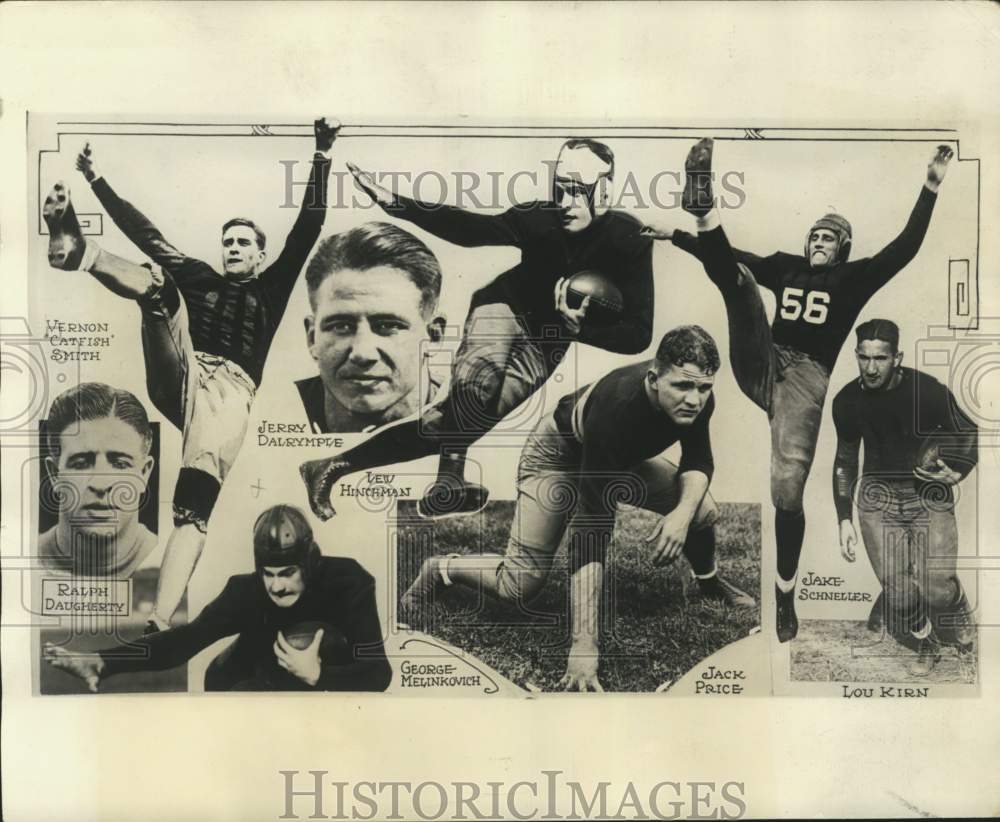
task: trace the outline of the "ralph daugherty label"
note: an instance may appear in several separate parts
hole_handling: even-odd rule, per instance
[[[42,580],[42,614],[49,616],[60,616],[72,614],[106,614],[128,616],[131,599],[130,580],[88,579],[79,578],[65,579],[48,578]]]

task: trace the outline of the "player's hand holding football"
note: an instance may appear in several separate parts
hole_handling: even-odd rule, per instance
[[[945,177],[949,163],[953,156],[953,151],[948,145],[939,145],[936,150],[934,155],[928,165],[926,186],[935,192]]]
[[[856,556],[854,548],[858,541],[858,537],[852,521],[849,519],[841,520],[839,538],[840,540],[841,552],[843,559],[849,562],[855,562]]]
[[[101,674],[104,669],[104,662],[98,653],[85,653],[71,652],[48,641],[43,648],[43,658],[54,667],[68,672],[83,680],[91,692],[97,692]]]
[[[353,176],[356,187],[368,195],[379,205],[385,207],[392,207],[395,203],[395,197],[389,190],[376,183],[374,176],[370,173],[362,170],[352,162],[347,162],[346,166]]]
[[[596,647],[574,644],[568,656],[566,673],[560,681],[559,686],[567,691],[592,692],[603,692],[603,688],[598,679],[599,656]]]
[[[935,464],[936,468],[930,469],[919,466],[915,467],[913,471],[914,476],[924,481],[941,483],[950,486],[958,484],[962,478],[961,473],[948,466],[943,460],[938,459]]]
[[[579,336],[591,299],[588,295],[583,299],[579,308],[575,309],[570,308],[567,301],[567,295],[569,284],[569,278],[563,277],[558,280],[555,287],[555,308],[562,316],[564,327],[570,336]]]
[[[310,686],[315,686],[321,674],[320,647],[324,632],[320,627],[309,645],[301,650],[294,648],[285,638],[283,634],[279,631],[273,647],[278,664],[283,668]]]
[[[336,118],[330,117],[322,117],[314,121],[314,130],[316,151],[326,154],[330,151],[341,127],[340,123]]]
[[[646,540],[647,545],[653,543],[652,563],[658,567],[671,564],[680,555],[687,538],[690,522],[688,518],[682,515],[678,515],[675,510],[662,518]]]
[[[82,173],[87,181],[91,183],[100,176],[96,168],[93,158],[90,143],[86,142],[83,148],[77,156],[75,164],[76,169]]]

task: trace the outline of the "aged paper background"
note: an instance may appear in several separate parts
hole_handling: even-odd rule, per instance
[[[0,214],[3,316],[26,316],[25,239],[35,217],[27,207],[25,112],[132,113],[237,118],[332,113],[346,122],[595,123],[649,125],[959,128],[964,152],[981,159],[980,309],[983,316],[1000,316],[994,223],[998,215],[998,73],[993,59],[1000,33],[1000,15],[992,5],[866,4],[477,5],[234,4],[158,6],[51,5],[0,7],[3,199]],[[30,634],[23,628],[3,629],[3,810],[9,819],[272,819],[283,812],[281,769],[322,769],[342,781],[403,779],[476,782],[538,780],[543,769],[560,769],[585,784],[700,780],[744,782],[749,816],[997,814],[1000,804],[994,764],[1000,751],[997,628],[983,628],[980,699],[913,701],[767,698],[745,701],[571,697],[519,701],[365,698],[171,696],[31,699]],[[3,556],[16,552],[20,457],[3,453]],[[978,475],[981,501],[997,498],[997,445],[984,439]],[[1000,623],[1000,574],[981,574],[984,622]],[[989,546],[1000,525],[995,505],[980,510],[981,545]],[[20,402],[5,379],[2,415]],[[994,377],[984,388],[1000,399],[1000,382]]]

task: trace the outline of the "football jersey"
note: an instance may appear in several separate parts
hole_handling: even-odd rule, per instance
[[[505,303],[524,319],[530,333],[546,340],[562,339],[565,335],[562,319],[555,307],[555,285],[559,279],[586,270],[596,270],[613,282],[622,292],[624,305],[620,320],[605,324],[584,323],[578,336],[570,338],[611,352],[638,355],[652,343],[653,300],[652,241],[639,235],[640,223],[629,214],[612,210],[598,217],[582,232],[572,233],[562,229],[559,209],[551,202],[533,202],[513,207],[498,215],[473,213],[453,206],[425,204],[396,194],[394,205],[383,206],[389,215],[405,219],[437,236],[462,247],[511,246],[521,249],[521,264],[503,273],[472,295],[471,308],[493,303]]]
[[[103,177],[96,179],[91,186],[99,200],[119,229],[170,276],[185,302],[192,345],[195,350],[224,357],[240,366],[255,383],[259,385],[267,355],[293,287],[319,235],[325,218],[327,180],[331,160],[317,153],[313,161],[311,174],[300,212],[277,259],[255,278],[237,282],[221,275],[206,262],[186,256],[171,245],[145,215],[128,202],[119,197]]]
[[[749,268],[758,284],[773,292],[778,303],[771,329],[773,343],[801,351],[832,370],[838,355],[860,312],[870,298],[916,256],[926,233],[936,199],[936,193],[923,186],[908,221],[902,231],[893,241],[874,256],[818,269],[812,268],[804,256],[778,252],[764,258],[735,248],[736,259]],[[673,243],[698,257],[698,238],[686,232],[674,231]]]

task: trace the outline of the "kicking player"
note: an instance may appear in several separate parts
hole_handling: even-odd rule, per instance
[[[88,653],[74,652],[47,642],[42,653],[49,663],[78,677],[95,693],[101,679],[119,673],[168,669],[183,664],[212,643],[236,633],[237,639],[218,655],[205,671],[205,691],[251,690],[256,691],[312,690],[343,691],[385,691],[393,673],[384,651],[373,577],[354,560],[321,555],[307,520],[297,508],[279,504],[261,513],[253,529],[255,572],[231,577],[222,592],[190,623],[146,636],[131,644]],[[322,622],[343,633],[347,644],[326,660],[320,656],[324,628],[319,628],[310,645],[299,650],[286,640],[284,633],[304,622]]]
[[[467,247],[510,245],[521,249],[521,263],[474,293],[446,398],[423,411],[421,417],[384,429],[359,446],[332,458],[307,462],[301,468],[313,511],[324,520],[335,514],[329,500],[334,484],[347,474],[440,453],[438,480],[418,503],[418,512],[427,517],[478,511],[486,503],[487,489],[464,480],[467,449],[546,382],[573,340],[622,354],[638,354],[652,342],[653,285],[650,241],[638,235],[639,223],[629,215],[609,208],[615,156],[605,144],[590,139],[572,139],[562,145],[555,168],[552,201],[518,205],[499,215],[472,214],[459,208],[426,204],[395,194],[376,184],[373,176],[349,165],[359,187],[370,195],[387,213],[407,220],[445,240]],[[583,270],[597,270],[614,282],[624,295],[624,308],[619,320],[605,325],[585,322],[589,300],[572,309],[567,302],[568,276]]]
[[[956,570],[958,539],[952,488],[969,474],[977,463],[977,427],[959,409],[954,397],[946,387],[925,373],[902,366],[898,327],[890,320],[872,319],[858,326],[856,355],[860,374],[834,397],[832,409],[838,438],[833,483],[842,556],[854,563],[857,534],[853,522],[853,497],[857,487],[858,517],[867,554],[883,588],[869,617],[869,629],[880,632],[885,622],[894,636],[911,634],[918,643],[918,657],[911,669],[915,675],[928,675],[941,656],[942,636],[952,633],[960,654],[971,652],[975,634],[967,600]],[[858,483],[858,450],[864,442],[864,466]],[[932,442],[939,447],[923,465],[921,456]]]
[[[302,209],[275,261],[265,268],[265,235],[250,219],[229,219],[221,231],[223,275],[205,262],[183,255],[134,206],[119,197],[96,168],[89,143],[77,158],[77,166],[119,229],[157,265],[138,265],[108,252],[81,232],[66,185],[57,182],[42,208],[50,232],[49,261],[54,268],[86,271],[115,293],[139,304],[148,393],[157,409],[183,433],[182,463],[173,498],[174,528],[166,547],[150,629],[164,629],[180,602],[204,545],[207,525],[222,484],[241,447],[249,417],[250,406],[262,375],[266,357],[293,287],[320,232],[325,217],[329,154],[340,125],[320,118],[314,125],[316,151]]]
[[[852,228],[844,217],[830,213],[817,220],[806,235],[804,256],[778,252],[765,258],[731,248],[713,202],[711,178],[712,139],[700,140],[688,154],[682,208],[697,218],[698,235],[647,227],[644,235],[667,240],[700,258],[710,279],[721,291],[727,310],[730,339],[730,356],[737,383],[751,400],[768,413],[771,430],[771,496],[775,511],[775,530],[777,546],[776,631],[781,643],[795,638],[798,628],[793,599],[805,527],[802,501],[805,484],[813,460],[830,372],[857,316],[868,300],[915,257],[926,233],[938,191],[953,153],[949,146],[939,146],[931,160],[915,206],[901,234],[873,257],[848,262]],[[778,306],[773,325],[769,325],[758,284],[774,292]]]
[[[417,578],[401,598],[401,615],[418,620],[441,587],[456,584],[516,603],[528,603],[542,588],[567,525],[570,529],[569,551],[572,645],[562,686],[569,690],[602,690],[598,678],[599,612],[602,595],[605,557],[614,525],[616,504],[623,500],[664,515],[647,539],[655,566],[669,565],[683,552],[690,565],[701,595],[738,607],[753,607],[755,600],[717,575],[715,533],[718,510],[708,490],[714,467],[709,425],[714,408],[713,382],[720,363],[715,341],[699,326],[682,326],[665,334],[653,360],[623,367],[565,397],[537,425],[527,441],[519,461],[517,503],[506,554],[437,556],[425,561]],[[678,467],[660,453],[680,441],[682,454]]]

